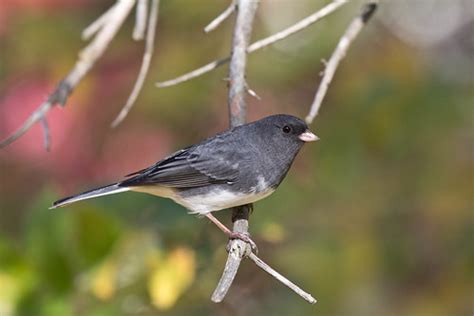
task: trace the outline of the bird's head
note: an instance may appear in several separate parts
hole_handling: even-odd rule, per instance
[[[280,142],[283,146],[289,143],[293,143],[301,145],[306,142],[310,142],[317,141],[319,138],[310,131],[306,123],[302,120],[296,117],[289,115],[281,114],[270,116],[261,120],[263,126],[266,131],[266,136],[271,138],[275,141]]]

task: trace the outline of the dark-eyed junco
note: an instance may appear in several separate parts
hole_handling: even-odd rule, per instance
[[[238,238],[253,244],[249,237],[233,233],[215,218],[211,212],[255,202],[272,194],[286,175],[295,157],[305,142],[317,141],[318,137],[309,131],[305,122],[293,116],[287,115],[273,115],[260,120],[236,127],[212,137],[198,144],[180,150],[147,168],[128,175],[126,180],[56,201],[51,208],[59,207],[78,201],[105,195],[128,191],[142,192],[168,198],[185,207],[192,213],[206,216],[232,238]]]

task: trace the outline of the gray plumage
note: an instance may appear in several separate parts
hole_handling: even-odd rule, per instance
[[[306,141],[316,141],[317,137],[308,131],[307,126],[301,119],[287,115],[273,115],[257,121],[236,127],[207,139],[200,143],[178,151],[146,169],[130,174],[128,179],[118,183],[57,201],[53,204],[53,208],[80,200],[129,190],[143,192],[170,198],[189,209],[191,212],[203,214],[221,209],[254,202],[271,194],[278,186],[286,175],[296,155]]]

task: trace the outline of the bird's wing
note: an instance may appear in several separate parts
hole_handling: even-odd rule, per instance
[[[230,149],[232,148],[231,144],[225,143],[225,140],[215,139],[199,145],[186,148],[177,152],[148,168],[132,174],[133,177],[120,183],[120,186],[136,186],[158,184],[165,186],[177,188],[186,188],[204,186],[217,183],[231,183],[236,180],[239,174],[238,166],[228,161],[232,154],[232,150],[224,150],[224,147]]]

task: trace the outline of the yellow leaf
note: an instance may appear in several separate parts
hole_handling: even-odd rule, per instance
[[[262,227],[261,235],[264,239],[270,242],[277,243],[282,241],[285,239],[286,235],[285,229],[279,224],[272,222],[265,224],[263,228]]]
[[[171,308],[184,291],[190,286],[194,279],[195,273],[195,262],[194,251],[187,248],[181,247],[176,249],[159,265],[152,270],[150,280],[149,278],[148,286],[153,305],[160,309],[165,310]]]
[[[14,276],[4,273],[0,272],[0,315],[4,316],[13,315],[14,310],[18,296],[20,292],[19,284],[15,280]]]
[[[102,300],[107,300],[111,298],[114,294],[116,289],[116,283],[115,285],[116,278],[116,274],[117,270],[116,265],[109,261],[101,265],[95,275],[92,281],[92,291],[94,295],[98,298]]]

